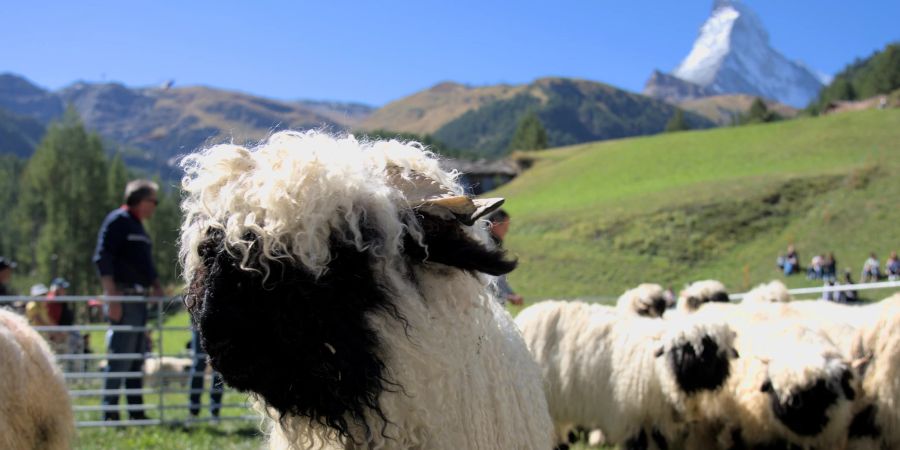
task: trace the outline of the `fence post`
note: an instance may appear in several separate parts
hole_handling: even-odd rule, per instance
[[[156,299],[157,309],[157,318],[158,346],[157,350],[158,360],[157,369],[158,371],[156,379],[159,384],[159,400],[158,404],[159,410],[159,423],[164,425],[165,421],[164,414],[165,409],[164,404],[164,397],[166,385],[162,370],[163,340],[163,301],[160,299]]]

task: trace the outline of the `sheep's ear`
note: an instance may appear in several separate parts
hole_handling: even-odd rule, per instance
[[[664,354],[665,350],[663,346],[659,346],[654,353],[654,357],[660,357]]]
[[[730,298],[726,292],[717,292],[711,296],[710,301],[713,302],[721,302],[725,303],[730,302]]]
[[[761,386],[760,391],[763,392],[771,392],[773,388],[772,384],[770,380],[766,380]]]
[[[739,352],[736,349],[732,348],[730,353],[732,359],[736,359],[740,358]]]
[[[853,378],[853,373],[848,369],[842,373],[841,382],[841,387],[844,393],[845,397],[849,400],[855,400],[856,396],[856,392],[849,383]]]
[[[870,362],[873,357],[873,353],[869,353],[862,357],[858,358],[851,361],[851,366],[855,369],[859,370],[864,371],[864,367]]]
[[[415,262],[436,262],[464,270],[484,273],[497,276],[511,272],[517,265],[516,260],[506,259],[506,252],[501,248],[489,248],[484,244],[476,240],[465,231],[457,220],[447,219],[426,213],[421,210],[416,216],[424,233],[421,244],[408,233],[404,242],[404,253]]]

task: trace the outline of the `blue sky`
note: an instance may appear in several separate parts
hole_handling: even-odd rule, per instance
[[[16,2],[0,0],[0,71],[21,74],[44,88],[57,89],[78,80],[120,82],[130,86],[156,85],[173,78],[177,85],[205,85],[281,99],[319,99],[362,102],[378,106],[446,80],[475,85],[528,82],[543,76],[567,76],[599,81],[638,92],[654,68],[671,71],[688,53],[702,23],[710,13],[712,1],[686,0],[583,0],[499,2],[483,1],[271,1],[100,1]],[[831,0],[745,0],[767,26],[774,48],[822,73],[833,74],[856,57],[865,56],[900,37],[900,0],[854,2]]]

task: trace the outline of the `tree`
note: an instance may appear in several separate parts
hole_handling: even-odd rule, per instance
[[[666,132],[673,132],[680,131],[689,130],[690,128],[687,122],[681,109],[676,108],[675,113],[667,123],[665,129]]]
[[[521,119],[514,133],[509,146],[509,151],[520,150],[541,150],[547,148],[547,134],[538,116],[534,111],[530,111]]]
[[[70,106],[59,123],[52,124],[27,165],[22,176],[20,203],[17,210],[24,244],[27,248],[26,254],[20,256],[29,269],[41,280],[49,280],[55,276],[65,276],[71,283],[73,292],[87,293],[97,287],[98,283],[92,259],[97,231],[106,211],[107,187],[106,160],[99,136],[86,132],[77,113]]]
[[[771,122],[779,119],[778,116],[769,110],[762,98],[756,97],[752,103],[747,113],[743,118],[742,123],[746,124]]]
[[[108,210],[121,205],[124,201],[123,197],[126,184],[133,178],[128,172],[121,155],[118,151],[110,162],[106,180],[107,190],[107,198],[105,204]]]

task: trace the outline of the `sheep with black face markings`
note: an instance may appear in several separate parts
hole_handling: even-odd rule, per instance
[[[643,283],[636,287],[627,291],[620,296],[617,301],[617,307],[620,313],[627,315],[632,314],[637,316],[655,318],[662,317],[666,310],[667,306],[665,291],[659,284]]]
[[[725,287],[721,282],[714,280],[703,280],[692,283],[680,292],[676,307],[679,311],[686,312],[692,312],[696,310],[705,303],[712,302],[729,302],[729,296]]]
[[[46,341],[21,316],[0,307],[0,449],[43,449],[54,450],[71,448],[71,442],[74,435],[74,420],[68,393],[62,374]]]
[[[601,430],[607,442],[624,444],[626,448],[654,445],[664,448],[680,438],[679,406],[690,396],[721,387],[730,373],[730,361],[735,355],[732,347],[733,333],[726,325],[687,317],[674,323],[620,313],[616,308],[579,302],[545,301],[526,308],[517,316],[516,321],[530,350],[541,367],[551,413],[557,428],[557,442],[562,442],[566,432],[575,425]]]
[[[185,300],[197,325],[211,364],[229,385],[251,394],[269,420],[271,448],[549,449],[552,445],[552,428],[538,370],[511,319],[491,295],[487,276],[508,273],[516,264],[490,244],[485,227],[472,225],[502,203],[502,199],[473,200],[463,195],[455,174],[441,170],[435,157],[417,145],[393,141],[361,142],[352,137],[337,138],[317,132],[280,132],[253,149],[223,144],[185,158],[185,167],[181,256],[190,288]]]
[[[747,304],[704,304],[695,315],[710,315],[726,319],[738,334],[735,345],[742,358],[735,364],[734,374],[719,393],[692,407],[700,415],[691,432],[690,446],[712,446],[710,440],[715,439],[717,448],[769,448],[773,446],[798,446],[802,448],[844,448],[855,401],[859,393],[859,381],[852,369],[852,365],[834,342],[824,333],[783,314],[786,304],[751,302]]]

